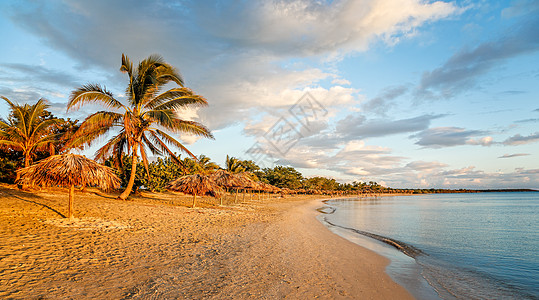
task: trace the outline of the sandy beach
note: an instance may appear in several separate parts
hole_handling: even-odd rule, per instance
[[[187,208],[192,198],[169,193],[158,194],[144,193],[127,201],[117,201],[114,196],[90,190],[75,193],[75,220],[64,219],[68,194],[64,188],[30,192],[19,191],[10,186],[2,185],[0,191],[0,298],[27,299],[118,299],[122,298],[147,299],[239,298],[270,299],[280,298],[299,299],[311,298],[334,299],[407,299],[412,297],[405,289],[395,283],[384,271],[388,260],[332,233],[315,218],[322,204],[320,196],[299,196],[280,199],[252,200],[236,205],[216,206],[217,200],[208,198],[200,201],[202,208]]]

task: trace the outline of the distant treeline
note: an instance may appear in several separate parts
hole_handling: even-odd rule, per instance
[[[476,193],[499,192],[539,192],[538,190],[528,189],[437,189],[432,188],[428,189],[395,189],[395,191],[399,191],[399,193],[416,194],[425,194],[446,193]]]

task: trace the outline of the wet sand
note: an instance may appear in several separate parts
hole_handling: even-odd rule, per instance
[[[0,298],[29,299],[123,299],[253,298],[272,299],[278,298],[301,299],[307,298],[394,299],[413,298],[406,290],[392,281],[384,271],[389,260],[332,233],[315,218],[322,203],[315,196],[291,197],[280,199],[253,200],[235,205],[216,206],[218,200],[208,198],[200,199],[203,208],[187,209],[192,197],[167,193],[157,194],[145,193],[128,201],[114,200],[115,196],[92,191],[75,193],[75,220],[71,221],[62,218],[68,198],[67,191],[62,189],[34,192],[23,192],[4,185],[0,187]]]

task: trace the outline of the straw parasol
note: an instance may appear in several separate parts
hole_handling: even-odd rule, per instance
[[[70,187],[68,209],[68,217],[73,219],[74,186],[97,186],[104,189],[119,188],[121,181],[115,174],[114,170],[108,167],[101,165],[94,161],[83,156],[74,154],[64,154],[62,155],[54,155],[42,160],[31,166],[23,168],[17,171],[19,179],[18,183],[27,185],[48,186],[66,186]]]
[[[214,181],[218,185],[227,188],[232,188],[236,190],[236,193],[235,202],[237,198],[237,189],[245,186],[246,181],[244,177],[237,174],[231,173],[225,170],[218,170],[210,175],[210,179]],[[220,197],[220,203],[222,206],[223,202],[222,197]]]
[[[202,196],[208,194],[215,196],[221,191],[219,186],[208,176],[199,174],[195,174],[193,175],[189,175],[183,176],[177,179],[172,181],[167,184],[166,188],[173,191],[177,191],[193,195],[193,209],[196,205],[196,195]]]

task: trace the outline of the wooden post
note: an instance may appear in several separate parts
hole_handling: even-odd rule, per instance
[[[74,186],[73,183],[70,187],[69,197],[68,210],[68,218],[73,219],[73,211],[74,193]]]
[[[238,189],[235,190],[235,195],[234,202],[236,205],[237,201]]]
[[[193,200],[193,204],[192,208],[195,208],[196,204],[196,194],[195,192]]]

